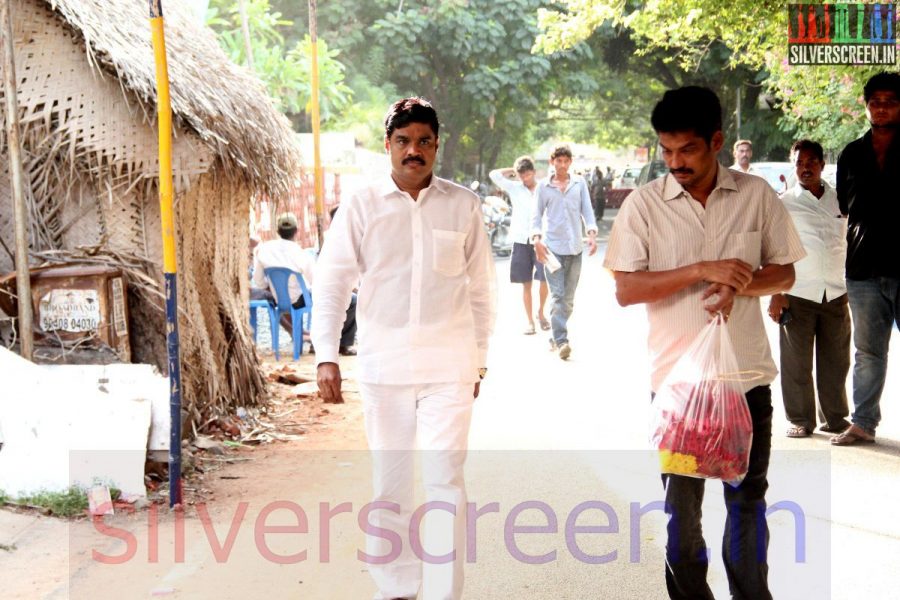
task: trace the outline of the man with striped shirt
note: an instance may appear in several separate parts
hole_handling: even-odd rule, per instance
[[[770,384],[777,373],[765,335],[759,298],[789,289],[794,281],[794,263],[806,254],[786,209],[764,179],[729,169],[716,160],[723,143],[720,101],[709,88],[687,87],[668,91],[654,109],[651,119],[669,174],[635,190],[622,206],[613,226],[604,265],[615,273],[617,301],[623,306],[645,302],[649,320],[649,348],[652,359],[651,389],[655,393],[677,360],[715,312],[725,315],[741,371],[758,375],[743,385],[754,426],[748,474],[738,487],[723,485],[727,511],[722,553],[733,598],[770,600],[767,578],[765,496],[771,441],[772,406]],[[708,554],[699,524],[705,480],[676,475],[663,475],[667,512],[670,516],[666,552],[666,583],[671,599],[714,599],[706,580]]]

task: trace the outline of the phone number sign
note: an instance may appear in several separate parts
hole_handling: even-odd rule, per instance
[[[42,297],[39,305],[40,327],[44,332],[55,331],[78,332],[96,331],[99,327],[101,315],[97,290],[57,289],[49,292]]]

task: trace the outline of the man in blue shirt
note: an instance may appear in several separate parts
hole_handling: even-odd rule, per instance
[[[567,360],[571,353],[568,336],[567,322],[573,310],[575,291],[580,277],[582,258],[582,221],[587,230],[589,255],[593,255],[597,249],[596,237],[598,230],[590,201],[589,189],[584,177],[568,173],[572,163],[572,153],[568,146],[562,145],[554,149],[549,159],[554,172],[539,183],[535,195],[535,208],[532,221],[532,239],[538,261],[545,265],[545,273],[551,296],[551,312],[552,346],[558,350],[560,359]]]

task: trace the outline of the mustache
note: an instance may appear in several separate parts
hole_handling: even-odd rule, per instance
[[[693,174],[695,172],[691,169],[687,168],[681,168],[677,169],[669,169],[669,172],[674,175],[680,174],[685,175]]]
[[[407,157],[409,158],[405,158],[402,162],[403,165],[409,164],[414,162],[424,166],[425,162],[423,158],[417,157]]]

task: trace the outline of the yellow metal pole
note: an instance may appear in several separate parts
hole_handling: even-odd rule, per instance
[[[313,134],[314,189],[318,245],[320,250],[324,241],[322,223],[324,212],[324,180],[320,152],[320,120],[319,97],[319,74],[318,69],[316,0],[309,0],[309,23],[311,43],[311,82],[312,86],[311,95],[311,114]]]
[[[170,384],[170,438],[169,461],[169,486],[170,506],[174,507],[182,502],[181,462],[181,395],[179,341],[177,318],[177,267],[173,201],[172,151],[172,121],[163,16],[161,0],[149,0],[152,38],[156,71],[159,149],[159,195],[163,243],[163,262],[165,283],[168,367]]]

